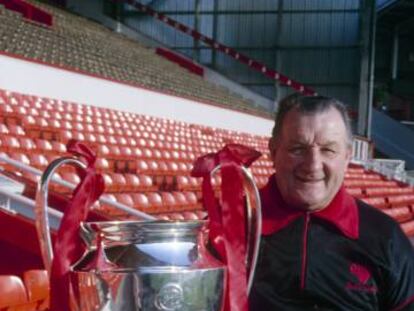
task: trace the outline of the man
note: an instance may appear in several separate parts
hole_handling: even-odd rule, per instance
[[[261,191],[263,210],[263,234],[253,287],[250,296],[250,311],[301,310],[341,310],[346,311],[361,310],[414,311],[414,249],[396,222],[380,211],[356,200],[347,193],[343,186],[344,175],[351,157],[352,134],[346,110],[343,104],[331,98],[293,95],[280,102],[272,137],[269,144],[271,156],[276,172]]]

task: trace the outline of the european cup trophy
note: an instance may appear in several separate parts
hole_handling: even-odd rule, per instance
[[[77,143],[74,154],[86,157],[88,165],[73,156],[55,160],[48,166],[40,180],[36,197],[36,221],[44,264],[51,278],[51,310],[94,311],[202,311],[244,310],[235,306],[229,295],[236,286],[237,277],[245,279],[246,286],[236,290],[246,291],[245,298],[251,286],[257,257],[261,230],[261,215],[258,191],[249,170],[245,168],[258,157],[256,153],[244,162],[246,148],[239,145],[226,146],[220,153],[201,158],[195,164],[195,176],[203,176],[203,204],[209,203],[209,220],[170,221],[152,219],[119,221],[85,222],[88,209],[103,191],[102,177],[94,171],[93,165],[95,157],[86,146]],[[83,171],[81,184],[75,190],[70,207],[66,209],[55,243],[54,252],[51,241],[47,213],[48,184],[56,169],[65,164],[71,164]],[[242,234],[232,235],[228,228],[236,208],[245,215],[241,230]],[[245,256],[237,259],[245,269],[245,274],[231,274],[239,268],[228,268],[241,253],[232,253],[233,243],[242,244]],[[212,197],[211,177],[220,174],[222,179],[221,198]],[[237,184],[242,192],[234,200]],[[238,207],[233,206],[238,199]],[[236,219],[240,226],[241,221]]]

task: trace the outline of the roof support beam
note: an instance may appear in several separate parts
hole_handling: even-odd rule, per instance
[[[372,112],[373,92],[374,76],[375,54],[375,43],[376,21],[376,0],[361,0],[361,40],[362,44],[361,49],[360,84],[359,91],[358,116],[357,134],[369,138],[371,135],[371,124]]]

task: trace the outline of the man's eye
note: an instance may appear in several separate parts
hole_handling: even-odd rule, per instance
[[[289,152],[293,154],[298,155],[303,153],[305,149],[304,147],[294,147],[292,148],[291,149],[290,147]]]
[[[335,154],[336,152],[336,150],[331,148],[322,148],[321,151],[326,154]]]

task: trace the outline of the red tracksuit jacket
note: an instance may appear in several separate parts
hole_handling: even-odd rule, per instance
[[[253,287],[249,298],[251,311],[277,311],[281,310],[294,311],[318,310],[369,311],[414,311],[414,249],[396,222],[380,211],[352,198],[342,187],[328,207],[320,211],[312,213],[296,210],[284,203],[277,188],[274,175],[261,191],[263,210],[263,234]]]

